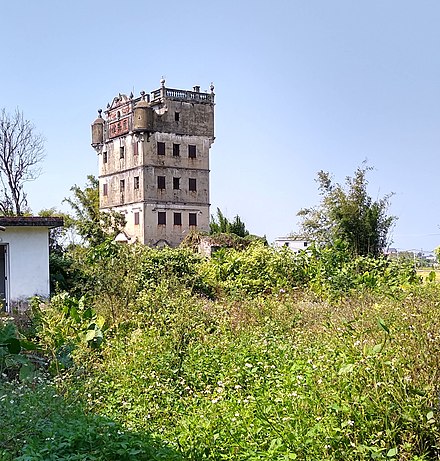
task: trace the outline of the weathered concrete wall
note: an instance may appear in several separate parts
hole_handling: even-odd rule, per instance
[[[209,206],[206,205],[194,207],[189,205],[177,205],[173,204],[161,205],[146,204],[144,215],[145,223],[145,243],[153,246],[160,245],[161,240],[174,247],[179,245],[185,236],[192,230],[198,230],[206,232],[209,230]],[[189,213],[197,214],[197,226],[193,227],[189,225]],[[166,225],[158,224],[158,213],[166,213]],[[181,213],[182,225],[174,225],[174,213]]]
[[[111,209],[124,215],[126,221],[126,225],[124,229],[125,233],[130,237],[131,241],[136,241],[144,243],[144,232],[143,225],[144,203],[135,203],[130,205],[116,206]]]
[[[143,192],[142,188],[143,176],[143,168],[142,141],[139,140],[137,136],[128,135],[124,138],[120,138],[108,141],[104,146],[102,152],[99,156],[100,206],[102,208],[112,207],[143,200]],[[135,190],[135,177],[139,177],[139,188]],[[121,192],[121,180],[125,181],[123,190]],[[123,147],[123,153],[120,152]],[[107,189],[105,192],[105,183]]]
[[[199,104],[182,101],[167,100],[163,103],[152,107],[155,109],[153,131],[165,133],[174,133],[184,135],[214,137],[214,106],[210,104]],[[178,113],[179,120],[176,122],[176,113]]]
[[[174,247],[178,246],[186,235],[193,230],[198,230],[204,232],[209,232],[209,206],[205,205],[194,206],[186,204],[182,204],[166,203],[162,204],[150,203],[129,205],[114,208],[114,210],[123,213],[127,223],[125,229],[126,234],[134,240],[153,246],[164,244]],[[189,218],[190,213],[196,216],[196,225],[191,227]],[[158,213],[165,213],[165,224],[159,224]],[[174,214],[180,214],[180,224],[175,224]],[[138,214],[137,218],[134,216]]]

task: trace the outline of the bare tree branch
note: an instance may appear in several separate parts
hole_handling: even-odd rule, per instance
[[[5,109],[1,109],[0,117],[0,214],[7,215],[23,215],[27,207],[27,196],[23,188],[24,183],[35,179],[39,177],[41,173],[40,163],[44,157],[44,139],[41,134],[36,133],[34,125],[29,121],[24,119],[23,113],[17,109],[13,115],[8,114]]]

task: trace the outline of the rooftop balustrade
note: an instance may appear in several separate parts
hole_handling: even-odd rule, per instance
[[[214,93],[203,93],[195,91],[185,90],[166,88],[162,88],[156,90],[151,93],[152,98],[152,102],[160,99],[164,97],[166,98],[178,100],[184,100],[192,102],[196,101],[208,103],[214,103]]]

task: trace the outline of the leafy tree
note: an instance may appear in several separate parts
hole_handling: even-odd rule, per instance
[[[72,259],[67,251],[66,239],[67,229],[65,225],[61,227],[57,227],[49,230],[49,257],[50,285],[51,293],[54,293],[57,289],[62,290],[67,290],[71,288],[71,281],[74,277],[72,273]],[[57,210],[57,209],[53,207],[51,208],[42,210],[37,214],[42,217],[62,217],[65,223],[72,219],[68,215]]]
[[[66,233],[66,229],[63,225],[49,230],[49,249],[50,253],[56,253],[61,254],[64,250],[64,242]],[[43,217],[59,217],[64,219],[64,221],[69,221],[70,217],[65,213],[59,211],[54,207],[46,209],[39,210],[38,216]]]
[[[125,224],[123,215],[112,211],[106,212],[99,210],[99,181],[93,176],[88,176],[86,185],[83,189],[76,185],[71,188],[73,196],[64,200],[73,209],[73,215],[59,213],[54,209],[40,211],[40,216],[63,216],[65,224],[63,228],[52,230],[50,237],[50,261],[51,291],[54,292],[58,290],[67,291],[76,296],[82,296],[87,290],[87,285],[91,279],[90,273],[91,269],[90,259],[98,249],[107,244],[120,232]],[[81,238],[84,245],[74,245],[77,235]],[[68,232],[74,235],[67,239]]]
[[[317,180],[322,198],[318,207],[301,209],[298,213],[302,220],[300,224],[302,234],[319,244],[333,244],[339,241],[344,242],[354,255],[372,256],[376,257],[380,255],[387,245],[388,234],[397,217],[387,215],[391,194],[375,201],[368,195],[366,173],[372,169],[364,164],[358,167],[353,177],[347,177],[344,185],[333,182],[329,172],[319,171]]]
[[[211,214],[210,230],[210,234],[228,233],[229,227],[229,222],[228,220],[223,214],[219,208],[217,208],[217,217],[212,216]]]
[[[83,190],[75,184],[71,189],[73,194],[73,198],[66,198],[64,201],[70,205],[75,215],[67,220],[66,224],[73,227],[81,238],[88,244],[95,247],[108,239],[114,238],[123,228],[125,224],[125,219],[122,214],[112,211],[101,211],[99,208],[99,182],[97,178],[90,174],[87,178],[88,182]]]
[[[249,233],[246,229],[245,224],[238,215],[236,215],[233,221],[230,223],[229,228],[230,233],[236,234],[237,235],[241,237],[245,237],[245,236],[249,235]]]
[[[34,125],[29,121],[24,119],[23,113],[17,109],[13,115],[8,114],[3,108],[0,113],[0,212],[5,215],[23,215],[27,210],[27,196],[23,188],[24,183],[35,179],[40,175],[41,171],[38,165],[44,157],[44,139],[41,134],[36,133]]]
[[[217,208],[217,218],[211,215],[210,230],[210,235],[223,233],[228,234],[233,234],[237,235],[241,237],[245,237],[249,235],[249,231],[246,230],[245,224],[237,214],[232,222],[231,222],[225,217],[219,208]]]

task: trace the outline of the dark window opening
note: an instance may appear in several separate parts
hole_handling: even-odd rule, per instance
[[[180,155],[180,144],[173,144],[173,156],[175,157],[179,157]]]
[[[135,212],[134,215],[134,223],[135,225],[139,225],[139,212]]]
[[[189,226],[197,226],[197,213],[189,213]]]
[[[165,143],[163,142],[158,142],[157,145],[157,154],[160,155],[165,155]]]
[[[175,112],[175,121],[177,121],[177,123],[180,119],[180,114],[179,112]]]
[[[103,163],[107,163],[108,161],[108,155],[106,151],[104,152],[103,153]]]
[[[158,212],[158,225],[166,225],[166,212]]]
[[[125,190],[125,180],[120,180],[120,192],[124,192]]]
[[[133,152],[134,156],[137,156],[138,154],[138,143],[136,142],[134,142],[133,147]]]
[[[196,183],[196,179],[194,178],[189,178],[189,191],[195,191],[197,190]]]
[[[125,148],[124,146],[120,146],[120,159],[123,159],[125,156]]]
[[[103,195],[106,196],[108,195],[108,187],[107,183],[104,183],[103,186]]]
[[[157,179],[157,187],[162,190],[166,188],[165,185],[165,176],[158,176]]]
[[[139,176],[135,176],[134,179],[134,189],[139,189],[140,182],[139,180]]]
[[[174,177],[173,180],[173,189],[175,190],[179,190],[180,188],[180,178],[176,177]]]
[[[181,226],[182,224],[182,215],[179,211],[179,213],[174,213],[174,225]]]
[[[188,145],[188,157],[193,159],[196,158],[196,146],[194,145]]]

